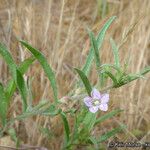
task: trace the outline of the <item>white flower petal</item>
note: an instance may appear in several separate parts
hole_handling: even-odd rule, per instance
[[[84,100],[84,102],[86,106],[91,107],[92,105],[92,98],[88,96],[89,97],[85,97]]]
[[[99,91],[98,90],[94,88],[91,93],[92,98],[95,99],[101,99],[101,95]]]
[[[104,104],[108,103],[109,101],[109,94],[106,94],[106,93],[102,95],[101,99],[101,103]]]
[[[98,107],[97,106],[93,106],[89,108],[89,111],[93,113],[96,113],[98,111]]]
[[[107,111],[108,109],[108,105],[106,104],[101,104],[99,107],[99,109],[103,111]]]

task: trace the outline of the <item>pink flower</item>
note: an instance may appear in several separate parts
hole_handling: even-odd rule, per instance
[[[101,111],[106,111],[108,110],[109,94],[106,93],[102,94],[96,89],[94,88],[91,93],[91,96],[88,96],[84,98],[84,102],[87,107],[88,107],[90,112],[95,113],[99,110],[97,109],[103,110]]]

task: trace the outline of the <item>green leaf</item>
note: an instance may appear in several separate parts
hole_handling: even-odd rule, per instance
[[[117,45],[116,44],[115,42],[111,37],[110,41],[112,48],[115,62],[115,64],[119,69],[120,67],[119,54]]]
[[[146,67],[139,72],[140,73],[133,74],[129,74],[125,76],[124,76],[119,80],[120,86],[124,85],[135,80],[140,78],[144,78],[143,75],[144,75],[149,72],[150,72],[150,66],[149,66],[147,67]]]
[[[53,71],[47,61],[44,55],[38,50],[34,48],[30,45],[24,41],[20,41],[34,56],[40,63],[43,68],[45,73],[50,81],[53,91],[53,92],[55,103],[58,103],[58,98],[57,87],[56,82],[55,75]]]
[[[75,121],[73,125],[73,129],[71,139],[71,141],[76,141],[78,138],[78,134],[79,122],[77,120],[77,116],[75,116]]]
[[[94,51],[95,60],[97,69],[97,71],[100,66],[100,59],[99,55],[98,46],[95,38],[93,33],[90,31],[89,30],[89,35],[91,43],[91,46]]]
[[[99,68],[101,64],[100,61],[99,52],[97,43],[93,33],[90,31],[89,32],[90,39],[91,43],[91,46],[94,52],[95,60],[97,71],[97,72],[99,79],[99,83],[102,87],[103,85],[104,81],[103,83],[104,79],[103,74],[100,74],[99,72]]]
[[[17,66],[14,61],[11,55],[8,51],[5,46],[0,43],[0,53],[3,57],[7,64],[12,74],[13,80],[14,80],[16,84],[18,89],[21,93],[20,93],[22,97],[23,103],[24,110],[26,107],[26,95],[25,91],[24,80],[21,74],[17,69]],[[21,85],[22,84],[24,85]],[[22,88],[24,89],[21,89]]]
[[[114,110],[106,114],[105,114],[96,120],[95,125],[99,123],[101,123],[108,119],[112,118],[114,116],[123,111],[124,110],[117,109],[115,110]]]
[[[118,82],[115,76],[109,71],[105,71],[101,72],[104,73],[108,75],[112,80],[115,87],[118,83]]]
[[[94,113],[88,112],[85,117],[83,121],[83,123],[86,129],[87,128],[89,132],[93,127],[96,121],[96,116],[98,116]]]
[[[98,34],[97,39],[98,47],[99,49],[102,45],[106,32],[112,23],[116,18],[116,16],[112,16],[104,25]]]
[[[16,132],[14,128],[10,128],[8,131],[8,133],[13,141],[15,141],[16,145],[16,149],[18,149],[19,146],[21,141],[20,140],[17,136]]]
[[[5,94],[4,89],[2,84],[0,82],[0,116],[1,122],[4,128],[5,124],[6,126],[7,116],[7,111],[8,105]]]
[[[9,80],[7,85],[5,89],[6,97],[7,95],[7,99],[10,103],[10,99],[11,97],[14,93],[16,89],[16,85],[14,79],[10,79],[12,80]],[[26,59],[19,65],[18,69],[22,75],[25,73],[34,61],[35,59],[35,57],[31,57]]]
[[[22,75],[25,74],[33,62],[36,60],[34,56],[32,56],[26,59],[22,62],[21,63],[18,67],[18,69],[21,73]]]
[[[89,81],[87,77],[84,73],[85,72],[83,72],[80,70],[76,68],[75,69],[79,75],[86,89],[89,96],[91,95],[92,88]]]
[[[17,67],[11,55],[7,49],[4,45],[0,43],[0,53],[3,57],[7,64],[9,68],[9,70],[10,70],[14,80],[16,81],[16,69]]]
[[[28,107],[29,111],[38,111],[39,110],[39,111],[44,108],[43,107],[48,107],[48,109],[50,109],[51,112],[51,109],[50,108],[52,108],[53,105],[52,104],[50,108],[48,106],[49,106],[49,101],[48,100],[40,100],[39,103],[35,106],[34,107]],[[54,111],[55,110],[55,106],[52,111]],[[31,110],[30,110],[31,109]]]
[[[12,119],[12,121],[16,120],[20,120],[33,116],[41,115],[44,116],[55,116],[61,113],[63,111],[60,109],[55,109],[55,106],[53,104],[49,106],[47,102],[43,102],[41,103],[36,106],[32,108],[31,106],[30,108],[28,107],[25,113],[24,111],[20,116],[19,114],[16,118]]]
[[[148,66],[146,67],[139,72],[139,74],[144,75],[149,72],[150,72],[150,66]]]
[[[61,113],[63,111],[61,109],[57,109],[54,111],[52,111],[48,109],[47,110],[43,111],[45,112],[39,113],[40,115],[49,116],[55,116]]]
[[[62,118],[64,126],[65,132],[65,147],[67,147],[69,143],[70,139],[70,130],[68,121],[65,113],[63,112],[60,113],[60,114]]]
[[[106,32],[107,31],[109,27],[115,19],[117,17],[114,16],[110,18],[104,25],[98,34],[97,39],[98,50],[99,49],[100,49],[102,45]],[[89,72],[91,68],[92,62],[94,58],[94,52],[92,48],[91,47],[85,64],[83,67],[82,71],[86,74],[84,75],[88,75]]]
[[[21,95],[23,102],[23,111],[26,111],[27,107],[27,88],[23,77],[19,70],[16,70],[17,74],[17,86]]]
[[[118,73],[123,74],[123,73],[120,68],[119,69],[116,65],[110,64],[103,64],[100,66],[100,70],[102,70],[104,67],[104,71],[106,67],[112,68],[113,69],[118,72]]]
[[[125,125],[122,125],[117,128],[114,128],[114,129],[101,136],[96,140],[100,143],[107,140],[111,137],[114,136],[119,132],[126,128]]]
[[[16,89],[16,85],[14,80],[12,79],[10,80],[9,80],[7,85],[6,86],[5,91],[8,103],[10,103],[10,100]]]
[[[90,142],[94,144],[96,150],[98,150],[98,145],[97,141],[95,137],[91,136],[92,137],[89,137]]]

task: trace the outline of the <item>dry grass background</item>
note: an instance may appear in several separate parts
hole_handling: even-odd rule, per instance
[[[104,23],[110,16],[114,15],[118,16],[116,20],[108,31],[102,48],[102,62],[113,62],[112,54],[108,38],[113,37],[120,46],[120,55],[122,62],[130,56],[130,72],[137,72],[142,68],[150,64],[150,15],[150,0],[108,0],[108,5],[109,9],[105,17],[101,18],[98,14],[97,4],[96,0],[0,0],[0,41],[5,43],[13,55],[17,63],[29,56],[28,52],[23,50],[17,40],[19,38],[26,40],[45,54],[49,62],[53,67],[57,76],[59,88],[59,97],[65,96],[71,89],[77,77],[74,73],[72,67],[80,67],[84,64],[89,48],[89,41],[86,29],[89,26],[96,34]],[[102,133],[111,128],[115,124],[122,122],[127,125],[127,129],[125,133],[116,135],[119,140],[124,141],[131,139],[145,141],[150,140],[150,111],[149,107],[150,103],[150,85],[149,76],[148,74],[146,80],[139,80],[134,82],[119,89],[111,91],[111,101],[110,110],[117,108],[123,108],[125,111],[116,119],[107,122],[98,128],[103,127]],[[22,140],[30,145],[41,145],[52,149],[59,150],[63,138],[61,123],[58,117],[54,121],[49,118],[39,116],[35,118],[26,119],[22,125],[16,121],[16,127],[19,135]],[[48,99],[52,101],[52,96],[49,83],[40,66],[37,62],[33,65],[26,75],[26,79],[28,76],[32,77],[32,87],[34,102],[36,103],[41,99]],[[0,58],[0,79],[6,84],[10,76],[6,64]],[[54,131],[55,139],[48,140],[39,130],[40,126],[48,127]],[[21,99],[16,93],[13,98],[13,102],[11,112],[14,116],[20,111],[17,105]],[[96,83],[96,79],[95,70],[93,69],[91,73],[90,78],[93,83]]]

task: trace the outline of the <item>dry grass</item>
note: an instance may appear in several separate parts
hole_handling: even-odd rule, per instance
[[[29,54],[25,51],[22,48],[17,41],[17,38],[24,39],[43,52],[46,56],[49,62],[53,67],[55,69],[58,81],[60,94],[59,97],[65,96],[68,91],[73,87],[73,84],[77,77],[74,73],[72,67],[82,66],[85,61],[89,47],[89,42],[86,30],[87,27],[92,28],[96,34],[107,18],[113,15],[117,15],[117,19],[107,33],[102,50],[102,62],[113,62],[109,41],[109,37],[113,37],[120,46],[120,55],[122,62],[130,56],[130,72],[137,72],[145,66],[150,65],[150,59],[149,55],[150,43],[149,41],[150,37],[150,19],[149,15],[150,11],[150,0],[108,0],[109,11],[104,19],[100,19],[97,15],[97,6],[95,1],[89,0],[25,0],[0,0],[0,41],[5,43],[12,53],[15,59],[18,62],[25,59]],[[117,120],[114,119],[116,123],[123,122],[127,125],[127,131],[125,136],[118,135],[119,140],[136,139],[145,141],[150,139],[149,126],[150,121],[149,117],[150,113],[149,104],[150,106],[150,91],[149,74],[146,80],[135,81],[129,85],[123,87],[118,90],[113,90],[111,93],[111,104],[110,109],[117,108],[122,108],[125,110]],[[44,145],[50,149],[59,149],[62,141],[62,129],[60,125],[59,117],[52,121],[57,126],[52,126],[50,118],[37,117],[28,119],[24,122],[24,126],[23,130],[27,129],[25,134],[22,135],[22,139],[27,143],[31,145]],[[44,98],[52,100],[50,86],[48,81],[38,63],[35,63],[26,75],[33,78],[32,83],[33,95],[35,103]],[[51,128],[58,140],[51,139],[51,142],[45,139],[44,135],[39,132],[39,127],[42,126]],[[6,65],[0,58],[0,79],[6,83],[10,76]],[[93,70],[90,77],[91,80],[94,84],[96,81],[95,70]],[[13,101],[14,101],[14,105],[20,101],[20,97],[15,94]],[[19,134],[23,132],[17,123]],[[15,115],[18,108],[14,108],[13,115]],[[111,125],[106,125],[106,128],[110,128]],[[138,128],[138,132],[133,131]],[[102,132],[106,130],[105,127]]]

